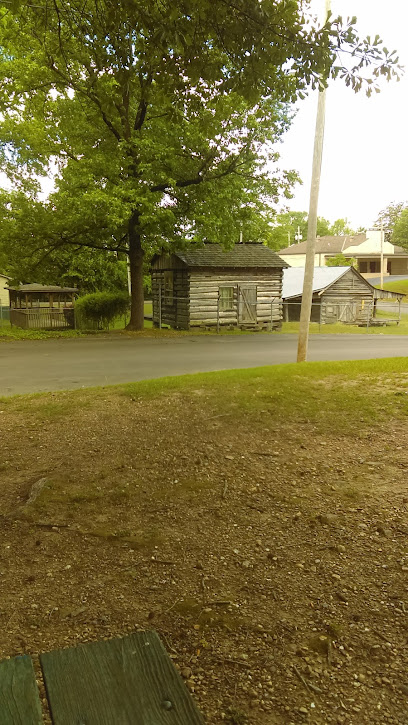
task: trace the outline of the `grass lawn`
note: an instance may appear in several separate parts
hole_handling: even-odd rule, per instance
[[[328,324],[320,325],[317,323],[310,323],[309,330],[310,334],[341,334],[372,335],[384,334],[391,335],[408,335],[408,315],[401,315],[401,320],[399,324],[393,323],[385,326],[373,327],[375,326],[363,327],[339,323],[337,324]],[[299,322],[283,323],[281,333],[298,333],[299,329]],[[377,310],[377,318],[383,317],[388,319],[391,318],[393,319],[399,317],[393,313],[389,314],[385,311]]]
[[[408,649],[406,645],[408,497],[408,363],[405,358],[357,362],[311,363],[186,376],[104,388],[0,399],[2,427],[0,564],[2,580],[0,592],[0,658],[28,652],[36,660],[36,653],[147,628],[156,628],[209,725],[278,725],[283,724],[400,725],[406,721]]]
[[[383,287],[386,290],[403,293],[406,295],[402,301],[404,303],[408,303],[408,279],[404,280],[388,282],[384,282]],[[377,285],[377,288],[380,288],[380,285]]]

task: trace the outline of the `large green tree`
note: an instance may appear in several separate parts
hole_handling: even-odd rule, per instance
[[[168,244],[196,241],[236,241],[243,226],[246,239],[257,237],[267,228],[269,210],[282,193],[288,195],[294,176],[270,171],[277,159],[273,144],[288,126],[287,105],[332,76],[340,76],[357,91],[365,82],[369,93],[379,75],[393,76],[398,59],[383,48],[379,39],[359,39],[354,28],[355,20],[330,20],[320,28],[303,14],[309,2],[293,0],[129,0],[119,4],[114,0],[42,0],[38,3],[18,1],[0,6],[0,117],[1,165],[16,189],[6,201],[5,223],[0,226],[0,240],[13,222],[20,231],[20,248],[46,254],[68,245],[129,254],[132,289],[131,328],[143,327],[143,256]],[[33,177],[54,170],[57,188],[41,203]],[[351,52],[355,66],[347,69],[339,59],[339,49]],[[365,66],[374,66],[374,78],[362,78]]]
[[[392,202],[379,213],[376,223],[376,225],[379,229],[382,225],[386,235],[390,240],[392,236],[395,227],[401,216],[402,212],[408,208],[408,203],[403,201],[399,202]]]
[[[395,222],[392,232],[390,241],[394,244],[402,247],[408,250],[408,208],[403,208],[399,216]]]

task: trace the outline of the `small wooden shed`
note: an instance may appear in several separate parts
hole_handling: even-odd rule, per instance
[[[78,289],[51,285],[42,285],[34,283],[9,288],[10,302],[10,320],[11,324],[24,329],[52,329],[71,328],[75,327],[74,310],[75,299]]]
[[[187,329],[194,327],[238,327],[255,329],[265,327],[272,329],[280,326],[282,321],[282,273],[287,264],[273,251],[261,243],[236,244],[232,249],[225,251],[220,245],[208,244],[201,248],[191,249],[158,255],[153,258],[151,267],[152,279],[153,326],[169,325],[174,328]]]
[[[391,293],[376,289],[353,267],[315,267],[314,271],[311,322],[318,322],[322,324],[328,324],[340,322],[359,325],[370,324],[375,316],[377,299],[389,297]],[[284,270],[283,285],[284,321],[298,321],[300,316],[305,268],[301,267],[291,267]],[[395,297],[401,300],[402,296],[396,293]]]

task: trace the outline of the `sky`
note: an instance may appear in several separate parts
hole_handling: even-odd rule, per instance
[[[318,214],[332,221],[346,217],[355,229],[359,227],[370,228],[375,222],[380,211],[392,202],[408,200],[408,46],[406,38],[408,23],[408,0],[332,0],[332,15],[357,16],[359,33],[363,36],[379,34],[389,51],[397,49],[401,63],[407,70],[399,82],[381,82],[381,92],[368,98],[363,91],[356,94],[339,80],[332,81],[327,92],[325,135]],[[298,170],[304,186],[298,186],[288,208],[307,212],[309,205],[310,183],[317,102],[317,91],[300,104],[297,116],[279,148],[281,168]],[[325,0],[313,0],[313,10],[323,12]]]

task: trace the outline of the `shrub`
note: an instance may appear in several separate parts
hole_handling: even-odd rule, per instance
[[[326,258],[326,266],[333,267],[339,267],[344,266],[357,267],[357,260],[353,258],[347,258],[341,253],[333,257]]]
[[[75,306],[77,326],[83,328],[88,326],[97,327],[97,329],[102,329],[107,327],[118,317],[125,314],[128,310],[130,305],[130,298],[127,292],[98,292],[78,298]]]

